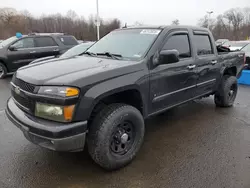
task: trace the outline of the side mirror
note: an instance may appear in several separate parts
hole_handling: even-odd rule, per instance
[[[176,50],[161,50],[159,56],[157,65],[158,63],[158,65],[163,64],[169,64],[179,62],[179,52]]]
[[[9,48],[10,51],[16,51],[18,49],[16,47],[11,45]]]

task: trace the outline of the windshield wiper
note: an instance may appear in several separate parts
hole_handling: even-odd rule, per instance
[[[79,55],[79,56],[85,54],[89,55],[90,56],[97,56],[97,54],[92,52],[86,51],[80,54]]]
[[[103,53],[97,53],[97,55],[104,55],[108,57],[112,57],[110,58],[120,60],[122,59],[122,55],[118,54],[113,54],[109,52],[105,52]]]

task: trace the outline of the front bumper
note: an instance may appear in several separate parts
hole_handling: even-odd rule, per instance
[[[5,111],[7,116],[23,133],[26,138],[31,142],[40,146],[51,150],[60,151],[76,151],[84,149],[86,135],[87,131],[87,121],[74,123],[68,123],[66,124],[49,121],[34,117],[24,112],[17,106],[12,98],[10,98],[7,103],[7,107]]]

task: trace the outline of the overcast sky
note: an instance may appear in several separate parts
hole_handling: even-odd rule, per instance
[[[250,0],[99,0],[100,17],[105,18],[118,18],[124,23],[126,22],[130,25],[137,21],[144,24],[157,25],[166,25],[171,23],[175,19],[180,19],[180,24],[191,25],[197,24],[198,19],[202,17],[208,11],[214,11],[213,17],[231,8],[250,6]],[[26,9],[34,15],[38,16],[45,12],[45,14],[58,13],[65,14],[70,9],[74,10],[77,14],[88,18],[92,14],[96,14],[96,0],[0,0],[0,7],[11,7],[20,10]]]

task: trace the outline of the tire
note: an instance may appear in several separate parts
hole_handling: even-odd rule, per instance
[[[3,79],[7,74],[7,69],[5,65],[0,62],[0,79]]]
[[[234,76],[225,75],[224,77],[223,75],[222,81],[219,87],[217,92],[216,92],[214,97],[214,101],[216,105],[216,106],[221,107],[229,107],[233,106],[235,99],[237,95],[238,87],[237,78]]]
[[[110,171],[119,169],[129,164],[135,157],[141,147],[143,142],[145,129],[144,124],[144,120],[140,112],[135,108],[131,106],[124,104],[112,104],[103,109],[100,113],[97,114],[89,128],[88,139],[87,141],[89,154],[96,163],[103,168]]]

